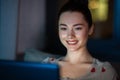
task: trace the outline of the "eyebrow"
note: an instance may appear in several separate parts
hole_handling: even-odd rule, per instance
[[[75,24],[72,26],[80,26],[85,24],[77,23],[79,24]]]
[[[65,24],[59,24],[59,26],[68,26]]]
[[[72,26],[78,26],[83,25],[85,24],[77,23],[79,24],[75,24]],[[61,24],[58,26],[68,26],[65,24]]]

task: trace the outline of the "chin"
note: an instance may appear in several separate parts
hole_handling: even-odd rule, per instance
[[[77,48],[68,48],[69,51],[77,51]]]

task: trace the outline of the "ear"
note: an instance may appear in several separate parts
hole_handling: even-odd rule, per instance
[[[94,31],[94,25],[93,23],[91,27],[90,27],[88,35],[92,35]]]

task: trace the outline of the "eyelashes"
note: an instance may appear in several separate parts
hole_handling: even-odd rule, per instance
[[[59,29],[63,31],[67,30],[67,28],[62,27]]]
[[[83,28],[79,27],[76,27],[75,30],[81,30]]]
[[[69,29],[65,27],[61,27],[60,26],[59,30],[65,31]],[[74,27],[73,30],[78,30],[76,31],[81,30],[82,30],[82,27]]]

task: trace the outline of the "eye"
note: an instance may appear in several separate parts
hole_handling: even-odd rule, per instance
[[[64,31],[68,29],[67,28],[63,27],[62,27],[59,29]]]
[[[75,30],[81,30],[83,28],[79,27],[75,27]]]

